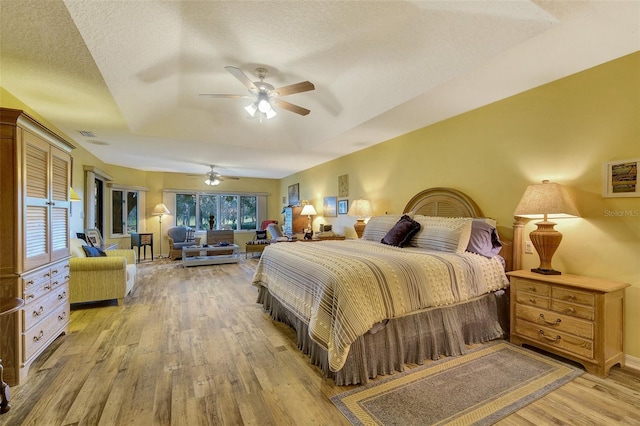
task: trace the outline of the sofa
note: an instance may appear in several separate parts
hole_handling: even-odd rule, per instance
[[[86,242],[80,239],[71,239],[70,245],[71,249],[69,288],[70,303],[78,303],[93,302],[116,299],[118,305],[122,305],[126,296],[130,293],[135,284],[136,268],[136,252],[132,249],[119,249],[100,251],[94,248],[88,249],[98,255],[94,257],[88,257],[83,246],[88,247]]]
[[[182,247],[196,245],[200,245],[200,238],[194,236],[195,232],[192,228],[185,226],[177,226],[169,229],[167,233],[169,244],[169,258],[173,260],[182,258]]]

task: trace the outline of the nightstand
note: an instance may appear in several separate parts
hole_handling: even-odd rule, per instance
[[[624,349],[623,345],[624,333],[625,290],[630,284],[568,274],[558,275],[544,275],[523,270],[509,272],[510,282],[510,314],[511,342],[517,345],[527,344],[575,361],[583,365],[588,372],[602,377],[607,376],[611,367],[616,364],[624,365]]]

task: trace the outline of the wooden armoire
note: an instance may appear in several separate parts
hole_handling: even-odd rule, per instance
[[[306,217],[300,215],[302,209],[301,205],[296,207],[285,207],[283,211],[284,215],[283,227],[283,231],[285,235],[289,235],[293,234],[302,233],[308,222]]]
[[[69,191],[71,179],[71,151],[75,147],[21,110],[0,108],[0,298],[16,297],[22,298],[26,304],[17,313],[0,318],[0,357],[4,366],[5,381],[11,385],[18,385],[26,378],[32,362],[60,335],[69,331],[69,292],[68,288],[70,247],[69,208]]]

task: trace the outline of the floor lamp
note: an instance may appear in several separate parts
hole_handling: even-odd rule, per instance
[[[166,206],[162,203],[158,203],[154,208],[152,212],[153,217],[154,216],[158,216],[159,218],[160,236],[160,253],[159,258],[165,258],[162,254],[162,216],[170,214],[170,212]]]

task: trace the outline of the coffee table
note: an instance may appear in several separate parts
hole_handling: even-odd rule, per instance
[[[205,247],[203,246],[190,246],[182,248],[182,264],[186,267],[192,266],[209,265],[231,263],[238,263],[240,259],[239,254],[239,246],[235,244],[225,245],[227,246],[210,245]],[[228,251],[232,251],[232,254],[211,255],[207,255],[207,253],[224,252]]]

